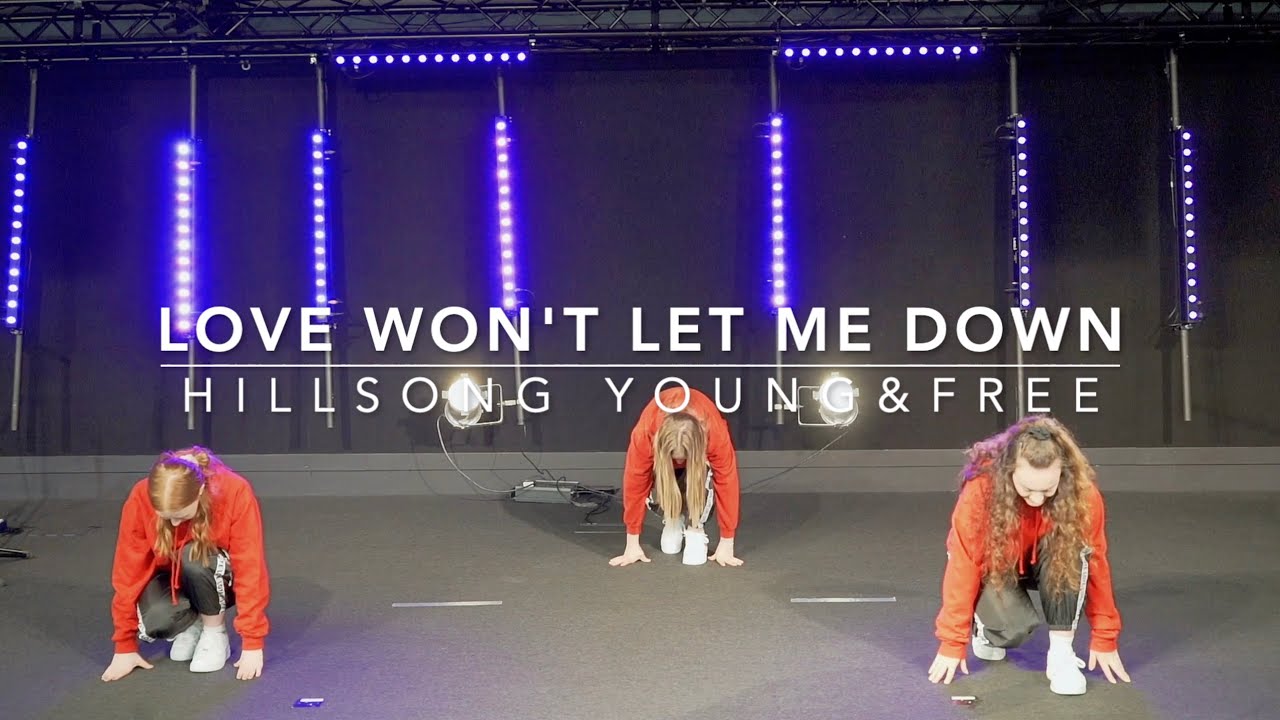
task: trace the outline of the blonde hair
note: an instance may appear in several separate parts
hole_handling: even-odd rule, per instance
[[[708,465],[707,454],[707,433],[701,422],[689,413],[680,412],[668,414],[654,435],[654,470],[657,499],[666,519],[676,519],[687,506],[690,519],[695,521],[700,518],[707,501],[706,478]],[[680,453],[684,456],[686,489],[682,497],[677,481],[673,458]]]
[[[148,474],[148,493],[155,513],[174,513],[198,501],[196,514],[192,519],[192,558],[206,565],[218,550],[212,535],[211,516],[212,500],[210,491],[206,486],[209,477],[222,463],[207,450],[196,446],[187,449],[167,452],[158,459]],[[181,567],[181,559],[174,556],[179,551],[175,546],[175,528],[172,523],[156,515],[157,536],[154,551],[158,557],[170,557],[176,567]]]
[[[1089,489],[1096,481],[1096,474],[1070,431],[1057,420],[1042,416],[1029,416],[1004,431],[972,446],[963,476],[965,482],[982,475],[989,475],[992,481],[984,499],[984,524],[987,530],[983,556],[986,580],[998,586],[1009,587],[1016,581],[1018,559],[1012,540],[1019,531],[1023,501],[1015,488],[1012,477],[1020,458],[1036,469],[1049,468],[1056,462],[1062,463],[1057,492],[1041,506],[1051,525],[1039,554],[1046,565],[1041,593],[1056,597],[1080,591],[1080,559],[1090,531]]]

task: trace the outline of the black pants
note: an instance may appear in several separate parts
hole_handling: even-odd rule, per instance
[[[144,589],[138,602],[139,638],[148,641],[172,639],[195,623],[201,615],[217,615],[234,606],[235,602],[229,554],[221,550],[208,560],[207,565],[192,559],[190,545],[183,553],[178,582],[178,603],[173,605],[170,588],[172,577],[170,570],[162,570],[155,575]]]
[[[975,632],[982,632],[988,642],[995,647],[1014,648],[1024,644],[1042,624],[1028,590],[1040,588],[1044,580],[1045,562],[1030,566],[1029,572],[1010,588],[1001,588],[984,585],[981,590],[975,611]],[[1050,597],[1041,592],[1041,602],[1046,624],[1050,631],[1076,629],[1083,605],[1088,569],[1087,554],[1080,559],[1080,593],[1066,593],[1059,597]]]

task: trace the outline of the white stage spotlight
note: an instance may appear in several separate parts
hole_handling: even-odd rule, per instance
[[[820,422],[806,421],[801,413],[797,412],[797,423],[803,426],[820,426],[844,428],[852,424],[858,416],[860,391],[849,378],[833,373],[820,386],[800,386],[801,397],[810,397],[817,403]]]
[[[846,427],[856,420],[859,412],[859,407],[858,403],[859,391],[849,379],[836,375],[825,380],[818,390],[817,397],[820,407],[820,415],[828,425],[839,427]]]
[[[451,385],[444,394],[444,417],[450,424],[459,429],[500,424],[503,420],[503,411],[502,388],[490,379],[483,385],[479,385],[466,374],[464,374]],[[496,410],[496,417],[487,420],[483,419],[486,414],[493,414]]]

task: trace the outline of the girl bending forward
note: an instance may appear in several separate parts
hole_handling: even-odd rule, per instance
[[[237,606],[235,628],[243,639],[237,677],[243,680],[259,677],[263,666],[263,649],[269,626],[265,612],[270,598],[259,504],[249,483],[204,449],[197,447],[164,454],[135,486],[124,504],[112,573],[115,656],[101,679],[114,682],[138,668],[153,668],[138,652],[138,641],[170,640],[170,656],[173,661],[190,662],[191,672],[214,672],[222,669],[230,656],[230,644],[224,621],[226,609]]]
[[[1130,681],[1116,649],[1122,622],[1113,597],[1105,526],[1105,507],[1091,467],[1068,430],[1054,419],[1031,417],[972,447],[946,543],[948,558],[942,585],[942,608],[936,619],[936,635],[941,645],[929,671],[930,682],[951,683],[957,667],[968,674],[965,657],[970,643],[976,656],[987,661],[1003,660],[1007,650],[1027,642],[1040,623],[1027,589],[1038,588],[1049,633],[1046,673],[1052,692],[1068,696],[1085,693],[1084,664],[1072,647],[1082,611],[1092,629],[1088,668],[1100,667],[1109,681]]]
[[[662,514],[664,525],[660,547],[665,554],[679,554],[683,546],[685,564],[705,563],[709,541],[704,527],[714,507],[719,529],[719,542],[712,559],[722,566],[741,566],[743,561],[734,555],[734,540],[738,522],[740,485],[735,453],[727,423],[712,400],[698,390],[688,390],[687,401],[684,387],[666,389],[646,407],[631,434],[623,480],[623,510],[627,536],[624,553],[610,560],[612,566],[627,566],[637,561],[649,562],[639,540],[647,508]],[[677,413],[663,408],[681,408]]]

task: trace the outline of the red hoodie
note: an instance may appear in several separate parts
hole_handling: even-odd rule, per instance
[[[727,423],[714,402],[699,390],[689,389],[689,404],[682,410],[701,420],[708,433],[707,460],[712,473],[716,517],[719,527],[721,540],[734,538],[739,518],[739,479],[735,451]],[[667,413],[655,400],[651,400],[641,415],[631,434],[623,477],[624,521],[628,534],[639,535],[644,521],[647,499],[653,489],[654,437]],[[669,408],[678,407],[685,399],[684,388],[674,387],[663,391],[660,396],[663,405]],[[699,481],[689,477],[686,482]]]
[[[984,573],[981,561],[984,546],[987,511],[984,495],[989,492],[992,482],[990,474],[980,473],[964,484],[952,515],[952,526],[945,543],[949,556],[942,583],[942,608],[936,619],[936,636],[940,642],[939,654],[954,658],[965,658],[971,635],[972,621]],[[1105,509],[1102,495],[1091,482],[1084,491],[1091,512],[1090,532],[1085,544],[1091,548],[1084,612],[1092,631],[1090,649],[1099,652],[1114,652],[1121,627],[1121,618],[1114,599],[1105,528]],[[1040,509],[1028,505],[1023,507],[1022,520],[1016,541],[1021,570],[1025,570],[1025,558],[1035,563],[1039,541],[1050,531],[1050,522]]]
[[[237,613],[234,625],[241,637],[243,650],[262,650],[269,626],[265,611],[269,601],[269,578],[263,546],[263,532],[259,505],[249,482],[228,468],[215,466],[209,470],[205,492],[211,495],[212,537],[217,546],[229,552],[234,581]],[[145,587],[159,570],[173,567],[172,558],[158,558],[153,550],[157,535],[157,517],[148,493],[148,483],[145,478],[136,484],[124,504],[112,572],[112,582],[115,592],[112,604],[115,652],[119,654],[138,651],[138,616],[137,601]],[[174,529],[178,553],[191,539],[191,524],[188,520]],[[176,604],[178,573],[172,573],[174,600]]]

